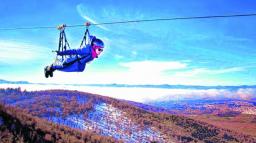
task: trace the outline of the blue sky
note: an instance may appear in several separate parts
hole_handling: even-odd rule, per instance
[[[49,79],[45,79],[43,73],[43,67],[53,62],[55,55],[51,51],[57,49],[59,32],[55,29],[18,30],[14,31],[0,31],[0,78],[11,80],[25,80],[33,82],[58,83],[114,83],[137,84],[174,84],[197,85],[251,85],[256,84],[255,73],[256,75],[256,59],[255,55],[256,35],[255,29],[256,21],[256,17],[239,17],[235,18],[194,20],[148,22],[113,25],[91,26],[90,30],[92,34],[104,40],[106,47],[102,56],[86,66],[86,70],[81,73],[71,73],[55,72],[54,78]],[[36,1],[32,0],[22,1],[15,0],[11,1],[4,0],[0,6],[0,28],[47,26],[56,26],[63,23],[70,25],[82,24],[87,21],[95,23],[130,20],[195,16],[218,15],[223,15],[245,13],[256,13],[256,2],[252,0],[241,0],[231,2],[227,0],[205,1],[201,0],[181,2],[177,0],[173,1],[164,0],[160,1],[150,0],[133,1],[109,0],[104,1],[96,0],[90,1],[86,0],[80,1],[54,0]],[[79,28],[66,28],[66,34],[72,48],[77,48],[81,41],[85,28],[81,27]]]

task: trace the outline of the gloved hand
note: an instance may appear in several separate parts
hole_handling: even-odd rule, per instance
[[[51,52],[56,52],[57,55],[60,55],[61,52],[56,50]]]

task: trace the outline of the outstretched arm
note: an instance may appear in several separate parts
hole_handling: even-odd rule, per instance
[[[86,48],[73,49],[59,52],[57,52],[57,55],[62,55],[60,56],[65,55],[85,55],[90,54],[90,52],[89,48],[86,47]]]
[[[62,55],[60,56],[65,55],[77,55],[78,54],[78,50],[77,52],[78,49],[73,49],[69,50],[57,52],[57,55]]]

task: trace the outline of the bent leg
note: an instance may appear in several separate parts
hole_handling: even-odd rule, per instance
[[[58,60],[54,63],[49,66],[46,66],[45,69],[45,76],[47,79],[50,75],[51,78],[53,76],[53,72],[56,70],[66,72],[80,72],[84,71],[86,64],[85,62],[81,61],[77,61],[77,58],[71,57],[69,58],[68,58],[63,61],[58,61]]]
[[[59,70],[64,68],[63,64],[61,65],[53,65],[52,63],[51,68],[51,70]]]
[[[50,77],[53,77],[53,73],[55,70],[59,70],[64,68],[63,63],[64,62],[57,62],[55,61],[54,63],[48,66],[46,66],[44,70],[45,76],[47,79],[50,75]]]
[[[54,65],[51,67],[55,70],[66,72],[81,72],[83,71],[85,67],[85,63],[78,61],[77,57],[69,57],[71,58],[67,58],[64,62],[60,63],[57,64],[59,65]]]

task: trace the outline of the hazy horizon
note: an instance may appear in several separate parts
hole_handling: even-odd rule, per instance
[[[256,99],[256,88],[239,88],[235,90],[227,89],[177,89],[155,88],[131,87],[113,87],[91,86],[85,86],[63,85],[57,85],[25,84],[0,84],[0,88],[16,88],[20,87],[22,90],[31,91],[50,90],[54,89],[75,90],[92,93],[115,98],[117,99],[121,99],[138,102],[142,103],[153,102],[169,101],[190,100],[215,100],[230,99],[234,99],[247,100]]]

